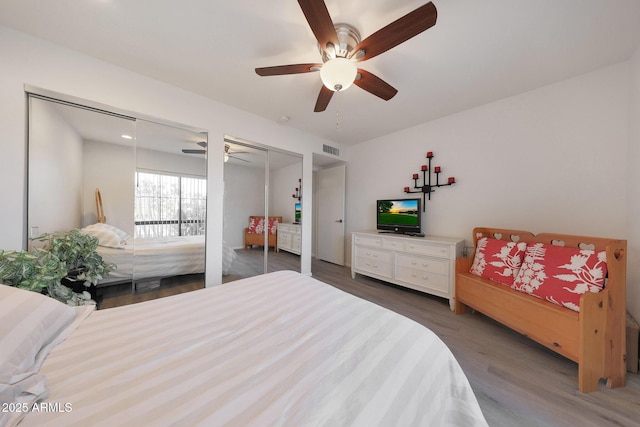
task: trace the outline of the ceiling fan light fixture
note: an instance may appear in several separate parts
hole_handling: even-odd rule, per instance
[[[355,63],[348,59],[339,57],[330,60],[324,63],[320,71],[320,76],[323,83],[327,88],[333,91],[341,91],[345,90],[352,85],[357,75],[357,67]]]

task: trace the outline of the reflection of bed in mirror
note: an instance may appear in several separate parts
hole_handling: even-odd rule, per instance
[[[133,238],[124,231],[108,223],[95,223],[80,230],[98,239],[97,251],[105,262],[114,266],[109,273],[98,283],[98,287],[106,286],[128,282],[137,282],[183,275],[205,273],[205,235]],[[236,256],[235,251],[225,243],[223,253],[223,274],[228,271]]]
[[[108,275],[99,282],[98,287],[131,281],[140,281],[191,274],[204,273],[205,269],[205,235],[197,236],[181,236],[171,237],[127,239],[126,244],[119,248],[102,246],[98,246],[98,252],[106,262],[117,266]],[[227,274],[237,254],[230,246],[225,244],[223,252],[223,274]]]
[[[153,121],[132,117],[131,113],[63,95],[29,93],[28,194],[28,237],[76,228],[86,228],[99,223],[118,227],[119,241],[100,245],[98,250],[108,263],[118,266],[98,283],[99,287],[138,281],[154,281],[161,278],[205,272],[205,236],[169,238],[165,236],[203,234],[206,227],[206,156],[184,154],[182,150],[207,140],[206,130],[162,120]],[[150,233],[143,228],[159,225],[156,232]],[[142,201],[149,202],[142,211]],[[141,184],[142,174],[148,179]],[[172,196],[168,206],[164,203]],[[228,257],[236,255],[225,252]]]
[[[204,273],[204,248],[205,240],[204,235],[198,236],[185,236],[150,238],[129,238],[121,248],[98,246],[98,252],[106,262],[117,266],[97,286],[105,286],[116,281],[136,281],[189,274]]]

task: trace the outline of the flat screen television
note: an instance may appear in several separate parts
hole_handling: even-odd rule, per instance
[[[405,234],[421,234],[421,199],[416,198],[412,199],[399,199],[377,200],[376,207],[377,229],[383,232],[391,232]]]
[[[301,222],[301,203],[296,203],[295,206],[295,210],[294,223],[298,224],[299,223]]]

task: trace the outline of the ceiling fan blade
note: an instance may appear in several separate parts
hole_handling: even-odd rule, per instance
[[[194,149],[182,149],[182,152],[186,154],[206,154],[206,150]]]
[[[318,96],[316,104],[313,112],[320,112],[325,111],[334,93],[334,92],[323,85]]]
[[[332,19],[323,0],[297,0],[306,18],[308,23],[320,46],[324,49],[326,48],[328,43],[338,46],[338,39]]]
[[[385,100],[389,100],[398,93],[396,89],[375,75],[362,69],[358,69],[359,77],[353,82],[359,87]]]
[[[200,142],[195,143],[199,146],[203,148],[207,148],[208,144],[206,141],[198,141]]]
[[[360,61],[370,59],[380,54],[385,52],[435,25],[437,18],[437,9],[433,3],[429,2],[386,26],[371,35],[360,42],[353,50],[355,55],[360,49],[364,50],[364,55],[358,59]]]
[[[256,73],[261,76],[267,76],[280,75],[295,74],[311,72],[318,71],[322,66],[322,64],[314,63],[309,63],[307,64],[297,64],[277,66],[257,68],[254,69]]]

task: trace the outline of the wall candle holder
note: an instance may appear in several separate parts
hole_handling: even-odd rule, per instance
[[[299,184],[298,187],[295,188],[295,193],[291,195],[295,200],[296,198],[299,203],[301,201],[302,189],[302,181],[300,177],[298,180]]]
[[[447,183],[439,183],[439,176],[442,171],[441,166],[435,166],[432,171],[431,164],[432,159],[434,156],[432,151],[426,153],[426,157],[428,160],[428,165],[422,165],[421,168],[423,185],[418,186],[419,174],[413,174],[414,186],[412,191],[409,187],[404,187],[404,193],[423,193],[423,212],[426,212],[426,199],[430,200],[430,196],[432,192],[435,192],[435,188],[440,187],[453,185],[456,182],[454,177],[448,177]],[[431,176],[432,178],[431,170],[435,175],[435,184],[432,184]]]

